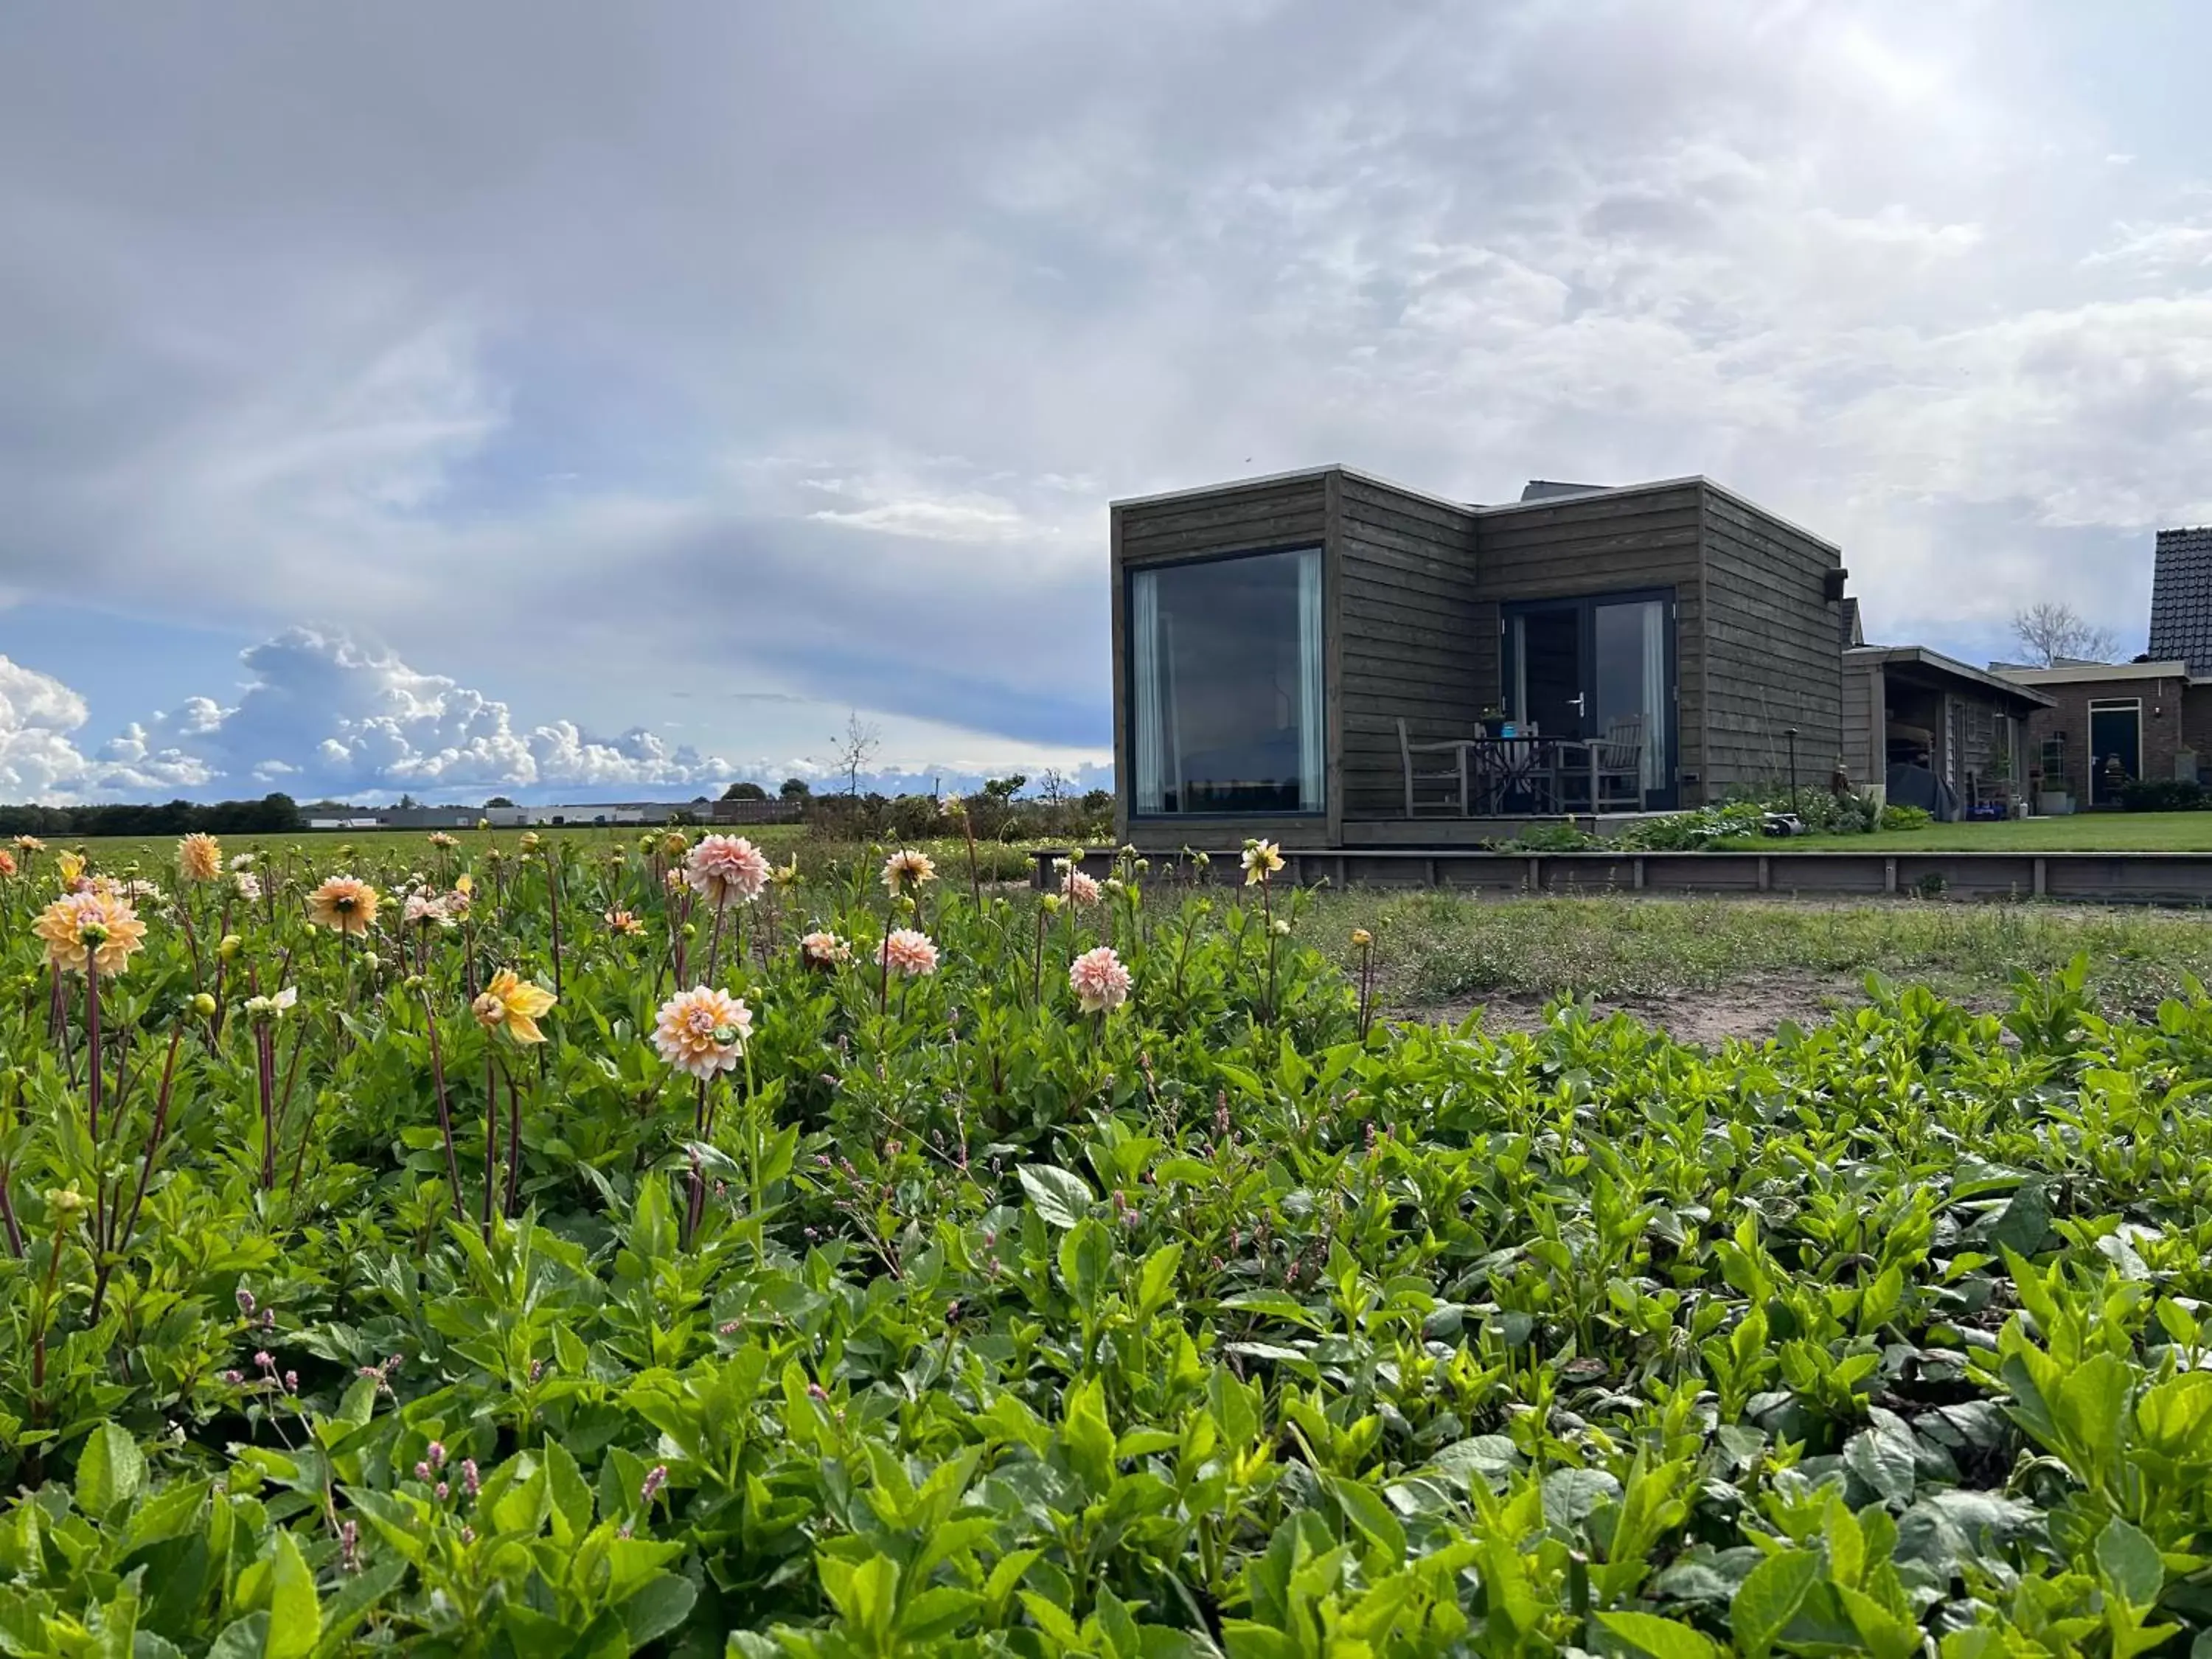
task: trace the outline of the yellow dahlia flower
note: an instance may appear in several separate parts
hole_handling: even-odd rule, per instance
[[[1241,861],[1246,874],[1246,885],[1262,884],[1273,874],[1285,869],[1285,861],[1277,846],[1265,840],[1256,840],[1247,844]]]
[[[532,1044],[546,1041],[535,1020],[556,1006],[556,995],[538,986],[524,981],[512,969],[501,969],[471,1006],[475,1018],[489,1031],[503,1030],[517,1043]]]

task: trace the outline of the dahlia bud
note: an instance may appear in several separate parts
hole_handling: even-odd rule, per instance
[[[218,1009],[216,999],[210,994],[203,992],[194,995],[191,1005],[194,1012],[202,1018],[212,1018]]]
[[[234,958],[242,947],[243,942],[240,936],[232,933],[223,935],[217,946],[217,953],[220,958],[226,961]]]

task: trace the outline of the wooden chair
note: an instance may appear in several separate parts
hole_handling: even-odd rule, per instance
[[[1414,744],[1410,739],[1407,721],[1401,716],[1396,722],[1404,783],[1406,817],[1415,817],[1421,805],[1455,807],[1458,817],[1467,817],[1468,808],[1468,783],[1466,745],[1455,741]],[[1448,753],[1453,757],[1453,764],[1449,769],[1416,772],[1414,757]],[[1450,785],[1456,799],[1425,801],[1419,798],[1424,786]]]
[[[1594,814],[1613,810],[1641,811],[1644,803],[1644,767],[1646,717],[1638,714],[1615,718],[1597,738],[1561,745],[1558,763],[1561,796],[1565,793],[1565,784],[1585,780],[1589,808]]]

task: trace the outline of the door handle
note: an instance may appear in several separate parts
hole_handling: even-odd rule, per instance
[[[1585,715],[1587,711],[1585,706],[1586,694],[1579,693],[1571,699],[1567,700],[1574,708],[1578,716]]]

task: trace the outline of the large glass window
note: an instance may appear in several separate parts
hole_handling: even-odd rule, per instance
[[[1315,548],[1205,561],[1133,572],[1128,591],[1134,811],[1139,815],[1318,812],[1323,809],[1324,750],[1322,704],[1322,550]]]

